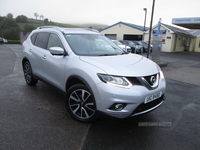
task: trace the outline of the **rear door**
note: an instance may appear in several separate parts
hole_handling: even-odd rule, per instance
[[[46,50],[47,44],[49,37],[50,33],[46,32],[39,32],[41,33],[36,33],[31,36],[31,41],[33,45],[31,49],[29,49],[29,52],[31,57],[29,58],[32,66],[32,68],[34,75],[35,75],[42,78],[43,76],[43,65],[44,57],[44,53]]]

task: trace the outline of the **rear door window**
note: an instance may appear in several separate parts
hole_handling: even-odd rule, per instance
[[[46,49],[47,49],[47,44],[49,39],[50,33],[44,32],[40,32],[42,33],[38,33],[35,43],[35,45],[41,48]]]

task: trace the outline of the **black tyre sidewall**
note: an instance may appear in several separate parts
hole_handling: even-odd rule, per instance
[[[24,61],[23,68],[24,76],[25,80],[28,85],[32,86],[37,84],[38,80],[34,79],[32,72],[32,68],[29,62],[27,60],[25,63]],[[24,70],[26,64],[28,64],[30,68],[31,76],[31,81],[29,82],[27,81]]]

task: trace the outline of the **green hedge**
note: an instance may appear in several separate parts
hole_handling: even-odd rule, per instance
[[[8,44],[20,44],[20,40],[7,40],[8,42]]]

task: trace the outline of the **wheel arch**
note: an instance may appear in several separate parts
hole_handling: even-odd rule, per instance
[[[30,64],[30,62],[27,57],[24,57],[22,60],[22,67],[23,65],[27,60]]]
[[[65,88],[66,92],[67,92],[69,88],[76,84],[82,84],[87,86],[91,92],[92,92],[91,88],[87,82],[81,77],[76,75],[71,75],[73,76],[70,76],[66,82]]]

